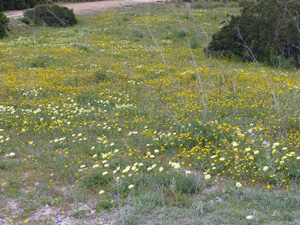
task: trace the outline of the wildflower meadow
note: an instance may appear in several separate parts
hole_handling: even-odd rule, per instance
[[[69,28],[38,27],[33,25],[19,26],[10,32],[8,37],[0,41],[0,224],[273,224],[299,224],[300,127],[299,70],[279,67],[270,67],[256,63],[206,57],[205,50],[212,36],[222,25],[228,14],[239,14],[239,8],[222,8],[193,10],[164,4],[145,4],[114,9],[110,12],[90,15],[76,15],[78,24]],[[22,23],[13,19],[11,23]]]

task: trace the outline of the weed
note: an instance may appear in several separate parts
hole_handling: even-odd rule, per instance
[[[204,179],[199,176],[188,175],[186,176],[181,176],[177,179],[176,180],[176,189],[181,192],[191,194],[200,193],[204,190],[205,186],[205,182]]]
[[[124,16],[123,19],[124,23],[125,22],[131,21],[130,20],[128,16]]]
[[[195,48],[199,47],[199,43],[197,39],[193,38],[192,40],[191,38],[190,45],[191,49],[197,49]]]
[[[81,44],[74,44],[74,47],[78,48],[78,49],[86,52],[90,52],[91,50],[91,48],[89,46]]]
[[[79,219],[86,218],[86,211],[84,210],[77,210],[79,211],[75,211],[71,213],[70,217],[72,217],[76,219]]]
[[[106,73],[105,72],[100,70],[101,71],[97,71],[94,73],[95,81],[99,83],[101,82],[108,81],[109,79]]]
[[[86,188],[90,190],[94,190],[96,188],[100,187],[101,185],[105,185],[109,183],[112,179],[112,176],[108,175],[103,175],[103,174],[99,172],[94,174],[93,174],[87,177],[83,178],[82,185]]]
[[[110,210],[113,206],[114,205],[110,202],[112,201],[106,200],[102,201],[98,201],[97,205],[97,209],[99,209]]]
[[[13,167],[13,161],[9,159],[2,158],[0,162],[0,170],[6,170],[8,171],[12,169]]]
[[[186,32],[181,30],[178,30],[173,32],[173,36],[178,39],[184,38],[184,37],[188,36],[188,32],[187,34]]]
[[[31,62],[29,66],[31,68],[40,68],[45,67],[50,65],[52,58],[52,57],[45,55],[39,55],[41,56],[34,57],[34,58]]]

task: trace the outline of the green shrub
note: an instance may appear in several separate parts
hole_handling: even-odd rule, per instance
[[[196,38],[192,38],[190,41],[190,47],[193,49],[197,49],[195,48],[199,47],[199,44],[197,39]]]
[[[52,4],[47,4],[49,5],[36,5],[34,9],[26,11],[23,16],[28,17],[28,18],[33,20],[37,25],[42,25],[46,24],[47,26],[56,27],[66,27],[71,26],[77,23],[77,21],[73,12],[73,10],[67,8]]]
[[[229,58],[237,57],[246,60],[254,60],[254,58],[260,61],[267,62],[271,64],[277,63],[287,62],[299,65],[300,59],[300,30],[298,30],[300,23],[299,13],[300,9],[300,2],[292,0],[283,1],[271,0],[260,0],[250,3],[244,3],[241,15],[239,16],[231,16],[231,20],[216,33],[213,35],[212,40],[209,44],[207,51],[208,55],[223,55]],[[291,58],[295,60],[286,60]]]
[[[22,18],[18,18],[18,20],[28,25],[30,24],[30,19],[26,18],[28,17],[24,17]]]
[[[177,30],[173,32],[174,37],[178,39],[182,38],[186,38],[184,37],[188,36],[188,33],[187,33],[183,30]]]
[[[0,12],[0,39],[4,38],[7,34],[6,32],[8,29],[9,18],[6,17],[3,12]]]

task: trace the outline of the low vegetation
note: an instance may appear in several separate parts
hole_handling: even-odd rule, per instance
[[[177,1],[172,1],[173,3],[175,2],[179,5],[184,5],[188,4],[189,6],[190,7],[194,9],[211,9],[221,7],[238,7],[242,4],[246,2],[255,2],[255,0],[175,0]]]
[[[188,10],[165,5],[148,4],[120,8],[115,12],[89,16],[78,16],[81,22],[69,28],[52,27],[24,26],[13,29],[9,38],[1,40],[0,95],[0,208],[0,223],[60,224],[95,224],[99,223],[136,224],[293,224],[299,223],[300,124],[299,71],[294,69],[275,68],[248,62],[229,61],[224,59],[207,58],[203,51],[228,14],[237,15],[240,10],[235,8],[218,8],[211,10]]]

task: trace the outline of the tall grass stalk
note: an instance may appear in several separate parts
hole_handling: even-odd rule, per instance
[[[201,79],[197,65],[197,63],[191,47],[188,35],[185,28],[184,27],[177,12],[173,3],[172,2],[172,7],[177,17],[177,19],[180,25],[182,30],[184,31],[186,38],[188,47],[190,51],[190,53],[192,57],[192,63],[195,69],[200,85],[200,87],[202,95],[202,101],[204,113],[203,112],[204,122],[205,123],[207,119],[206,113],[207,111],[205,99],[205,95],[203,83]],[[197,87],[199,88],[198,84],[197,82]]]
[[[158,43],[152,31],[151,30],[147,21],[137,8],[136,9],[143,21],[147,28],[149,33],[150,33],[151,37],[155,44],[160,54],[162,60],[167,70],[167,73],[169,77],[173,82],[175,86],[176,89],[180,95],[180,99],[182,104],[185,109],[185,111],[190,121],[191,121],[190,114],[188,110],[187,109],[186,104],[182,96],[182,94],[180,88],[178,84],[175,80],[168,66],[168,64],[165,58],[161,48]]]
[[[271,84],[264,70],[252,52],[248,45],[244,40],[239,30],[238,31],[239,37],[242,41],[246,47],[250,54],[253,61],[259,67],[261,72],[263,76],[267,82],[270,90],[271,90],[274,102],[274,108],[277,112],[280,111],[280,106],[275,94],[274,89]]]

